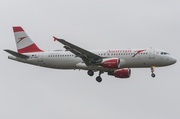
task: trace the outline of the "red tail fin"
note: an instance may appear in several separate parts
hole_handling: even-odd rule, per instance
[[[13,29],[15,37],[17,47],[18,53],[23,53],[38,52],[43,52],[42,50],[37,47],[37,46],[30,38],[26,33],[21,27],[17,26],[18,27],[13,27]]]

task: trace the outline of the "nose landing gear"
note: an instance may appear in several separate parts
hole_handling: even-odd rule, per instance
[[[155,66],[152,66],[151,69],[152,74],[150,75],[154,78],[155,77],[154,70]]]
[[[155,75],[153,72],[151,75],[154,79]]]

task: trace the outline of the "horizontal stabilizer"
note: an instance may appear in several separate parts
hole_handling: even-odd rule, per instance
[[[29,56],[18,53],[10,50],[3,50],[5,51],[16,57],[22,58],[25,59],[29,58]]]

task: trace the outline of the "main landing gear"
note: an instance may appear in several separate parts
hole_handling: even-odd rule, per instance
[[[94,74],[95,73],[91,70],[88,70],[87,74],[90,76],[93,76]]]
[[[102,80],[103,79],[99,76],[97,76],[96,79],[96,81],[100,83]]]
[[[151,69],[152,74],[150,75],[154,78],[155,77],[154,70],[155,66],[152,66]]]
[[[102,83],[102,79],[100,75],[105,72],[99,71],[99,76],[96,77],[96,81],[100,83],[101,81]],[[90,76],[93,76],[94,74],[94,72],[92,70],[88,70],[87,74]]]
[[[99,76],[96,77],[96,81],[100,83],[102,80],[101,76],[100,75],[105,72],[101,71],[99,71]]]

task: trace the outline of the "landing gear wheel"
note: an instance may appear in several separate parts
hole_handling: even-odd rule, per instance
[[[90,76],[93,76],[94,74],[95,73],[91,70],[88,70],[87,74]]]
[[[151,75],[154,79],[155,75],[153,72]]]
[[[154,70],[155,66],[152,66],[151,69],[152,74],[150,75],[154,78],[155,77]]]
[[[100,83],[102,80],[102,79],[99,75],[97,78],[96,76],[96,81]]]

